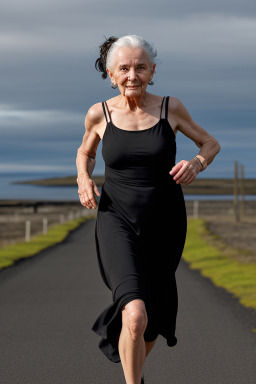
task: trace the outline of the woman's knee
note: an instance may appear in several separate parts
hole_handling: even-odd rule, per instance
[[[122,310],[122,315],[123,325],[127,327],[129,329],[131,336],[134,340],[136,340],[141,337],[144,333],[147,326],[148,320],[147,314],[144,301],[139,299],[136,299],[131,301],[124,306]]]

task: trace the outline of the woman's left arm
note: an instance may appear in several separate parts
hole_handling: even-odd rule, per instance
[[[218,141],[212,136],[202,127],[193,120],[183,103],[177,98],[172,97],[173,102],[169,104],[169,112],[175,119],[177,123],[177,129],[190,139],[193,140],[200,149],[199,153],[191,161],[182,160],[174,166],[170,172],[177,184],[181,183],[186,185],[191,183],[196,177],[199,172],[205,170],[208,165],[212,162],[219,151],[220,151],[221,147]]]

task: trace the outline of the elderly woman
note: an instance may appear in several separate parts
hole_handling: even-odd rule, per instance
[[[142,368],[146,357],[156,342],[158,335],[163,335],[169,348],[178,343],[175,334],[178,299],[175,275],[184,247],[187,229],[187,216],[181,184],[187,185],[193,182],[199,172],[204,171],[220,150],[219,142],[192,119],[188,111],[179,99],[173,96],[163,97],[148,92],[147,87],[154,84],[152,80],[156,65],[155,61],[156,51],[152,45],[139,36],[128,35],[120,38],[110,37],[100,47],[100,55],[95,64],[104,79],[110,77],[112,88],[119,88],[120,94],[106,101],[91,106],[85,118],[85,132],[82,144],[78,150],[76,162],[78,171],[77,183],[81,204],[89,209],[98,208],[94,193],[100,196],[95,229],[95,242],[100,273],[105,284],[112,292],[113,303],[100,314],[92,327],[93,331],[102,337],[98,346],[109,360],[116,363],[121,361],[127,384],[137,384],[144,382]],[[178,131],[190,138],[201,150],[192,160],[182,160],[175,165],[176,149],[176,135]],[[95,182],[91,178],[95,163],[96,149],[102,139],[102,153],[105,164],[105,180],[100,194]]]

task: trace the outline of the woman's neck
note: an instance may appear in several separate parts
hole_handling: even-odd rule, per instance
[[[129,97],[121,95],[120,104],[123,106],[121,107],[127,108],[127,106],[130,110],[135,112],[137,109],[141,109],[142,107],[146,105],[146,97],[147,99],[146,93],[143,95],[141,95],[137,97]]]

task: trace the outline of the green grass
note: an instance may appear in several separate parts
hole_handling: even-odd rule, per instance
[[[192,269],[198,269],[203,276],[210,278],[212,282],[216,285],[224,288],[238,298],[241,304],[251,308],[256,309],[256,262],[242,263],[226,255],[217,248],[209,243],[205,237],[209,237],[209,232],[206,228],[203,219],[188,219],[188,229],[185,247],[182,258],[187,261]],[[44,249],[63,241],[71,231],[75,229],[87,220],[93,217],[89,216],[87,217],[79,218],[66,223],[57,225],[49,229],[47,235],[39,235],[32,238],[30,242],[22,242],[14,245],[6,246],[0,249],[0,269],[13,265],[16,260],[33,256]]]
[[[240,303],[247,307],[256,309],[256,262],[243,263],[236,260],[229,255],[224,254],[221,250],[209,243],[206,238],[209,238],[210,234],[206,228],[203,219],[188,219],[188,228],[186,242],[182,258],[183,257],[189,264],[191,269],[198,269],[202,275],[211,279],[212,282],[216,285],[224,288],[238,298]]]
[[[78,227],[87,220],[91,219],[94,216],[88,216],[86,217],[79,218],[72,221],[57,225],[49,229],[47,234],[45,235],[42,234],[34,237],[31,237],[31,241],[27,242],[22,242],[12,245],[10,245],[0,248],[0,269],[13,265],[17,260],[30,257],[35,255],[39,252],[45,249],[63,241],[69,233]]]

